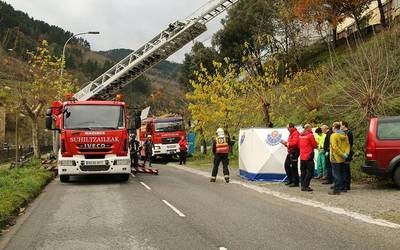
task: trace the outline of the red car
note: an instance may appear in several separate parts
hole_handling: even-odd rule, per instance
[[[367,138],[365,151],[366,155],[366,162],[362,169],[367,174],[393,178],[396,185],[400,188],[400,116],[395,117],[375,118],[371,119]]]

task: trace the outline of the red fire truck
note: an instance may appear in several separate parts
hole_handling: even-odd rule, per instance
[[[177,155],[179,152],[179,141],[182,136],[186,136],[186,131],[185,131],[183,118],[179,116],[175,116],[171,117],[166,117],[148,118],[142,121],[142,126],[141,126],[139,135],[140,137],[140,141],[142,146],[148,135],[151,135],[154,145],[153,153],[153,157],[169,157]],[[141,155],[144,156],[144,152],[142,149]]]
[[[47,111],[46,124],[47,129],[51,130],[55,130],[59,132],[59,142],[60,149],[58,155],[58,172],[61,182],[69,182],[70,176],[79,175],[106,174],[116,174],[120,176],[121,180],[126,181],[129,179],[131,169],[130,166],[131,162],[129,150],[128,114],[126,104],[120,100],[118,101],[67,101],[65,102],[57,101],[53,103],[52,108]]]

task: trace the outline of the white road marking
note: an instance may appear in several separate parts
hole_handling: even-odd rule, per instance
[[[223,247],[219,247],[219,250],[227,250],[227,248]]]
[[[131,172],[131,176],[135,178],[136,176],[132,173]]]
[[[249,189],[262,193],[274,196],[274,197],[288,201],[312,207],[321,209],[335,214],[342,215],[361,221],[367,223],[385,227],[396,229],[400,229],[400,224],[393,223],[389,221],[381,219],[376,219],[368,215],[363,214],[356,212],[346,210],[342,208],[335,207],[327,205],[321,202],[303,198],[295,197],[266,188],[257,186],[240,181],[235,181],[234,179],[231,183],[240,185]],[[187,168],[189,167],[179,167],[180,170],[184,170],[201,176],[209,178],[209,174],[203,171]],[[177,166],[174,167],[178,168]]]
[[[151,190],[151,188],[143,182],[140,182],[146,189]]]
[[[185,217],[186,216],[175,207],[168,202],[169,201],[163,200],[162,201],[176,213],[181,217]]]

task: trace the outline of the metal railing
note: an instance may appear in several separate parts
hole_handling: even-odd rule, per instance
[[[4,163],[8,162],[15,161],[15,156],[16,152],[15,147],[8,147],[0,150],[0,163]],[[18,160],[22,161],[25,159],[32,157],[33,153],[33,148],[31,147],[20,147],[19,151],[20,159]],[[51,152],[52,148],[51,146],[42,146],[40,149],[41,153],[47,153]]]

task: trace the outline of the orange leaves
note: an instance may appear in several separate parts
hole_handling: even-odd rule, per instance
[[[326,21],[330,23],[333,28],[336,28],[343,19],[345,15],[345,5],[349,2],[346,0],[298,0],[295,6],[294,11],[296,16],[302,21],[308,23],[322,23]]]
[[[319,22],[323,21],[324,16],[324,12],[322,6],[323,5],[322,0],[298,0],[294,8],[294,14],[302,21],[308,23],[315,22]]]

